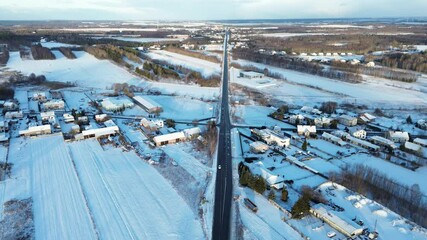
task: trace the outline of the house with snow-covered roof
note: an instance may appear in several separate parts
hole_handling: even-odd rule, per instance
[[[388,131],[386,135],[387,138],[396,143],[403,143],[407,141],[409,141],[409,134],[408,132],[396,131]]]

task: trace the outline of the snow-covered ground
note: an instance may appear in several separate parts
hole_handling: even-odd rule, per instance
[[[144,43],[155,42],[174,41],[181,41],[184,39],[182,38],[153,38],[135,37],[123,37],[107,36],[104,36],[100,37],[92,37],[95,39],[113,39],[121,41],[133,42]]]
[[[106,239],[160,239],[164,238],[175,239],[200,239],[204,237],[200,223],[187,204],[165,179],[151,166],[144,162],[134,152],[122,152],[121,150],[112,148],[107,150],[103,149],[96,140],[86,140],[88,141],[75,142],[69,145],[72,157],[75,162],[77,170],[82,181],[83,190],[88,198],[88,204],[91,210],[101,238]]]
[[[244,60],[238,60],[233,62],[235,62],[241,65],[255,66],[262,69],[268,68],[270,72],[280,74],[288,80],[288,81],[313,87],[330,92],[347,96],[347,97],[343,99],[349,100],[353,99],[353,102],[357,101],[368,104],[368,102],[370,106],[377,105],[385,106],[383,104],[394,106],[399,106],[403,105],[410,106],[424,106],[427,102],[427,94],[423,92],[412,89],[404,88],[401,87],[404,83],[382,79],[381,81],[373,78],[366,78],[364,82],[359,84],[354,84],[303,73],[285,69],[270,66]],[[424,83],[414,83],[413,86],[416,86]],[[398,96],[395,92],[399,92]]]
[[[48,42],[41,42],[41,44],[43,47],[50,48],[50,49],[53,48],[65,47],[69,48],[76,47],[80,47],[80,45],[69,44],[63,43],[52,41]]]
[[[80,86],[90,87],[104,89],[111,86],[114,83],[125,83],[134,84],[140,82],[141,79],[131,74],[124,69],[114,64],[107,60],[100,60],[85,52],[81,51],[75,51],[76,59],[61,58],[54,60],[22,60],[19,55],[19,52],[11,52],[9,60],[6,67],[15,70],[20,71],[24,74],[28,75],[32,73],[45,75],[48,80],[53,81],[67,82],[76,83]]]
[[[267,116],[269,114],[276,111],[268,107],[253,105],[237,105],[232,108],[232,112],[237,118],[236,124],[245,124],[251,126],[278,126],[284,128],[290,128],[295,129],[295,126],[276,120]]]
[[[219,75],[221,70],[220,69],[220,64],[211,62],[204,60],[183,55],[163,50],[155,50],[145,54],[153,59],[166,61],[174,65],[181,66],[200,72],[203,76],[208,77],[212,75]]]

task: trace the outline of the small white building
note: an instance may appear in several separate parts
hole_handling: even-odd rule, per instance
[[[394,143],[394,142],[388,139],[378,136],[373,136],[369,139],[375,144],[377,144],[382,146],[389,147],[393,149],[396,149],[397,147]]]
[[[23,130],[19,131],[19,134],[22,136],[33,136],[46,134],[50,134],[52,131],[51,125],[49,124],[45,124],[47,125],[36,126],[32,126],[27,129],[28,130]]]
[[[357,124],[357,118],[347,115],[341,115],[338,119],[339,123],[340,123],[346,126],[356,126]]]
[[[153,113],[162,111],[162,109],[161,105],[154,101],[146,97],[140,96],[136,96],[132,98],[137,102],[137,104],[141,107],[148,113]]]
[[[75,120],[73,115],[66,113],[64,113],[63,116],[64,122],[67,123],[74,122],[74,120]]]
[[[176,132],[174,133],[173,133],[157,136],[153,138],[153,140],[156,146],[160,146],[185,141],[186,137],[184,133],[182,132]]]
[[[337,145],[342,146],[344,146],[348,144],[340,138],[331,134],[327,133],[328,132],[323,132],[322,137],[325,140],[329,142],[331,142]]]
[[[108,120],[108,115],[106,114],[98,114],[96,115],[95,116],[95,120],[98,122],[103,122],[107,120]]]
[[[329,126],[331,124],[332,120],[332,119],[325,117],[319,117],[314,119],[314,123],[316,126],[321,128],[325,126]]]
[[[262,73],[251,71],[242,71],[239,76],[243,78],[255,79],[256,78],[263,78],[264,76],[264,74]]]
[[[317,126],[305,125],[297,125],[297,131],[298,135],[303,135],[307,137],[311,136],[316,135],[317,132],[316,127]]]
[[[373,122],[376,118],[376,117],[368,113],[364,113],[360,115],[358,120],[363,124],[370,123],[368,122]]]
[[[280,135],[273,131],[269,129],[262,129],[260,130],[256,129],[252,129],[252,134],[253,134],[263,141],[269,145],[276,145],[280,147],[288,147],[290,144],[290,138]]]
[[[407,141],[409,141],[409,136],[408,132],[396,131],[390,131],[386,134],[387,138],[396,143],[403,143]]]
[[[408,141],[409,142],[405,142],[404,147],[409,150],[417,153],[422,155],[423,154],[423,150],[422,146],[419,145],[415,143],[412,143]]]
[[[304,116],[299,114],[295,115],[293,115],[289,117],[289,121],[291,124],[295,124],[300,123],[304,120]]]
[[[47,97],[46,98],[46,93],[44,92],[36,92],[35,94],[34,92],[32,99],[35,101],[46,101]]]
[[[19,105],[16,103],[12,101],[7,101],[3,103],[3,106],[4,110],[17,110],[19,109]]]
[[[369,62],[365,65],[368,67],[375,67],[375,63],[372,61]]]
[[[201,133],[201,129],[199,127],[196,127],[192,128],[183,130],[183,132],[187,139],[192,140],[197,138]]]
[[[41,112],[40,114],[42,122],[47,122],[53,124],[51,123],[56,123],[56,117],[54,112],[53,111],[49,111],[47,112]]]
[[[366,139],[367,132],[362,128],[360,127],[348,127],[349,131],[349,132],[351,135],[351,136],[361,139]]]
[[[413,142],[421,146],[426,147],[427,147],[427,139],[415,138]]]
[[[250,150],[254,153],[265,153],[269,148],[269,146],[268,145],[264,143],[259,141],[255,141],[250,144]]]
[[[46,110],[59,110],[64,109],[65,105],[65,102],[62,100],[53,100],[43,103],[43,108]]]
[[[119,134],[119,128],[116,126],[112,126],[110,127],[109,127],[94,129],[85,130],[80,134],[75,135],[75,139],[78,140],[92,138],[109,137],[117,134],[118,132]]]
[[[11,112],[6,112],[5,114],[5,118],[8,119],[18,119],[23,118],[23,112],[21,111],[13,111]]]

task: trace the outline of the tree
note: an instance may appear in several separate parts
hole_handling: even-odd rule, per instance
[[[304,143],[302,145],[302,149],[303,151],[307,151],[307,147],[308,145],[307,140],[304,140]]]
[[[253,189],[257,192],[261,194],[263,194],[264,193],[266,189],[266,185],[265,181],[261,176],[257,175],[249,178],[249,187]]]
[[[273,190],[270,190],[269,194],[268,195],[268,199],[271,200],[275,200],[276,196]]]
[[[330,128],[335,129],[337,129],[338,125],[338,121],[336,120],[332,120],[330,124]]]
[[[294,205],[291,210],[292,218],[296,218],[298,219],[302,217],[307,213],[308,213],[310,209],[309,196],[303,194],[297,201]]]
[[[281,196],[281,200],[285,202],[288,200],[288,192],[286,188],[286,186],[284,186],[282,190]]]
[[[172,119],[166,119],[165,122],[166,126],[170,128],[174,128],[175,126],[175,121]]]
[[[329,102],[324,102],[322,103],[320,109],[318,109],[326,113],[330,114],[334,113],[337,107],[337,103],[336,102],[328,101]]]
[[[241,175],[239,181],[239,183],[243,186],[248,186],[251,176],[251,173],[247,171],[244,171]]]
[[[407,123],[409,124],[413,124],[413,122],[411,116],[409,115],[406,120]]]

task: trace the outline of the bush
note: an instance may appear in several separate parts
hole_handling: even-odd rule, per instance
[[[288,192],[286,188],[286,186],[284,186],[281,193],[281,200],[285,202],[288,200]]]
[[[174,128],[175,126],[175,121],[172,119],[166,119],[165,122],[166,126],[170,128]]]
[[[273,190],[270,190],[270,191],[268,195],[268,199],[274,201],[276,197],[276,196]]]

